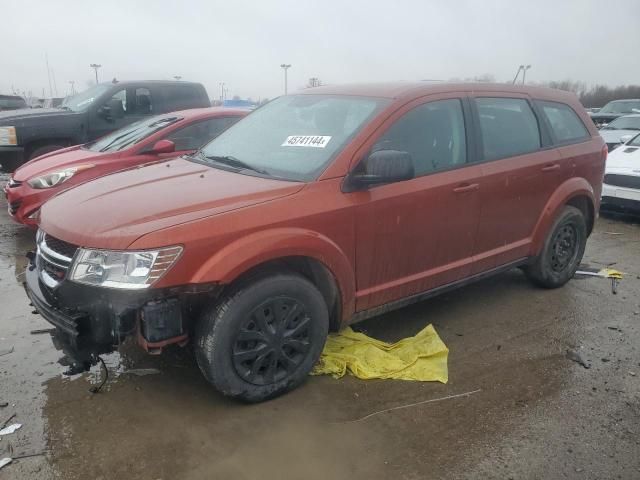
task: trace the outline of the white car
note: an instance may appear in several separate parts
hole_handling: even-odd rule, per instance
[[[640,211],[640,134],[636,136],[610,153],[607,159],[602,194],[602,208],[612,207]]]
[[[638,134],[640,131],[640,114],[631,114],[629,115],[621,116],[600,129],[600,134],[604,139],[610,152],[615,148],[619,146]]]

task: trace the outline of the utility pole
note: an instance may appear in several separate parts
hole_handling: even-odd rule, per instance
[[[51,80],[51,73],[48,60],[48,55],[49,54],[45,53],[45,58],[47,70],[49,87],[50,95],[50,97],[53,97],[52,83]]]
[[[55,92],[55,96],[58,97],[57,85],[55,75],[55,73],[52,68],[51,71],[51,75],[53,79],[54,90]]]
[[[75,95],[75,86],[74,88],[75,81],[71,80],[72,81],[69,81],[70,86],[71,84],[71,95]]]
[[[224,82],[220,82],[219,85],[221,90],[220,97],[220,101],[223,102],[224,102],[225,90],[225,84]]]
[[[287,95],[288,89],[288,84],[287,71],[291,66],[291,64],[284,64],[284,63],[279,66],[284,70],[284,94]]]
[[[523,66],[523,72],[522,83],[524,86],[525,82],[526,74],[527,70],[531,68],[531,65],[525,65],[527,66]]]
[[[512,83],[515,84],[519,75],[521,71],[524,67],[524,65],[520,65],[517,71]]]
[[[98,69],[101,68],[102,65],[93,63],[91,65],[90,63],[90,68],[94,69],[95,73],[95,76],[96,84],[98,84]]]

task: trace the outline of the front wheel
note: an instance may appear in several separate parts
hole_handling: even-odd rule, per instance
[[[287,273],[260,277],[234,291],[215,305],[205,310],[196,328],[195,349],[197,362],[205,377],[223,394],[250,402],[257,402],[278,396],[296,387],[302,383],[318,360],[325,343],[328,332],[329,320],[328,310],[323,297],[316,287],[304,277]]]
[[[586,221],[582,211],[572,206],[565,206],[551,228],[540,253],[531,265],[527,267],[525,271],[530,280],[536,284],[545,288],[558,288],[568,282],[574,275],[582,259],[586,247],[587,233]]]

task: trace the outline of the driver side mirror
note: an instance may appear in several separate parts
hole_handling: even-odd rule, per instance
[[[144,153],[156,154],[160,154],[171,153],[175,152],[176,147],[174,142],[166,139],[158,141],[148,150]]]
[[[348,177],[344,187],[342,191],[349,192],[366,189],[372,186],[383,184],[409,180],[414,178],[415,174],[413,160],[411,156],[408,152],[393,150],[381,150],[372,153],[361,162],[356,169]]]

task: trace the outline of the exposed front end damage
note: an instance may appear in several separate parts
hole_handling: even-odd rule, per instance
[[[68,280],[67,275],[73,263],[77,247],[41,233],[38,237],[37,250],[28,255],[30,261],[26,271],[24,286],[29,299],[37,312],[55,327],[54,343],[68,358],[71,373],[77,373],[87,370],[98,362],[98,355],[114,351],[127,337],[135,337],[138,344],[149,353],[159,354],[165,346],[173,344],[186,345],[189,339],[193,320],[198,315],[202,302],[216,297],[221,289],[218,285],[209,285],[192,288],[188,286],[165,289],[123,290],[84,285]]]

